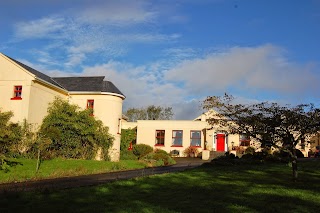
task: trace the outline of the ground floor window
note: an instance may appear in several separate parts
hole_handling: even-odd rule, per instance
[[[183,132],[182,130],[173,130],[172,133],[172,146],[182,146]]]
[[[240,146],[250,146],[250,137],[249,136],[245,134],[241,134],[240,137],[239,142]]]
[[[156,139],[155,144],[157,146],[164,146],[165,138],[165,130],[156,130],[156,136],[155,141]]]
[[[194,130],[190,131],[190,146],[196,146],[200,147],[201,145],[201,131],[197,131]]]

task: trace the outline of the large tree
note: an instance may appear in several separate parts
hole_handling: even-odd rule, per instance
[[[128,118],[129,121],[134,122],[138,120],[168,120],[172,119],[173,115],[174,115],[172,111],[172,107],[164,107],[160,106],[150,105],[150,106],[139,108],[130,108],[124,113]]]
[[[94,159],[98,149],[102,148],[103,158],[108,159],[108,150],[112,145],[114,138],[108,133],[109,128],[103,125],[102,121],[96,119],[92,116],[92,112],[90,109],[82,110],[76,105],[71,105],[68,101],[57,98],[50,105],[48,109],[48,115],[43,120],[43,122],[40,128],[39,135],[43,138],[49,139],[51,143],[46,148],[46,152],[48,158],[57,157],[87,159]]]
[[[211,112],[211,118],[207,121],[213,125],[218,125],[227,128],[230,133],[235,134],[245,134],[255,139],[260,142],[262,147],[269,146],[280,147],[289,153],[292,166],[293,178],[297,179],[298,175],[297,166],[297,162],[296,145],[299,143],[305,143],[315,133],[320,130],[320,109],[315,108],[313,104],[302,104],[295,106],[285,105],[287,106],[282,106],[277,103],[264,102],[252,104],[236,104],[233,97],[227,94],[223,96],[211,96],[206,98],[203,103],[203,108]]]

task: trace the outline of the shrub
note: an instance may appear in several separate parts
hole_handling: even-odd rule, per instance
[[[138,159],[140,159],[150,153],[153,152],[153,148],[151,146],[143,144],[137,144],[133,146],[133,150],[132,150],[134,155],[137,156]]]
[[[195,157],[199,154],[199,150],[195,147],[190,146],[183,151],[183,152],[186,157]]]
[[[1,112],[0,110],[0,153],[6,156],[10,156],[14,155],[18,153],[18,151],[16,148],[20,142],[22,138],[22,128],[18,123],[14,123],[10,122],[11,117],[13,116],[13,112]]]
[[[175,164],[175,162],[171,157],[166,151],[159,149],[157,149],[153,151],[155,152],[149,153],[149,154],[145,156],[144,160],[146,160],[156,166],[160,166],[169,165]]]
[[[133,142],[135,143],[136,139],[136,130],[134,129],[122,129],[121,132],[121,137],[120,148],[121,152],[123,150],[128,150],[130,143]]]
[[[244,154],[249,154],[253,155],[255,152],[255,148],[251,147],[248,147],[244,152]]]
[[[168,153],[164,150],[160,149],[156,149],[155,148],[154,153],[162,153],[168,155],[170,154]]]
[[[43,122],[40,128],[39,135],[43,138],[48,138],[51,142],[46,148],[45,153],[51,153],[47,155],[48,158],[57,157],[83,159],[93,159],[97,153],[97,149],[102,148],[102,158],[108,159],[108,150],[112,145],[114,139],[108,132],[109,128],[103,125],[102,121],[96,119],[91,115],[92,111],[88,110],[82,110],[76,105],[69,104],[67,101],[57,98],[50,105],[48,109],[48,115],[43,120]]]
[[[134,154],[132,150],[121,150],[120,153],[120,160],[137,160],[137,156],[135,155]]]

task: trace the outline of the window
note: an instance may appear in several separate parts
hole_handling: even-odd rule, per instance
[[[250,146],[250,137],[249,136],[245,134],[241,134],[240,136],[239,143],[240,141],[240,146]]]
[[[201,146],[201,131],[190,131],[190,146],[194,146],[199,147]]]
[[[165,130],[156,130],[156,140],[155,145],[158,146],[164,146]]]
[[[183,132],[182,130],[173,130],[172,133],[172,146],[182,146]]]
[[[21,100],[22,98],[22,86],[14,86],[13,98],[10,99],[12,100]]]
[[[87,109],[91,109],[92,111],[90,115],[93,116],[94,102],[94,100],[90,99],[91,100],[87,100]]]

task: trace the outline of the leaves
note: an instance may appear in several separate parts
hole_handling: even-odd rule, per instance
[[[168,120],[172,119],[173,115],[174,115],[172,111],[172,107],[164,107],[152,105],[149,106],[144,108],[130,108],[124,113],[128,118],[129,121],[134,122],[138,120]]]
[[[103,149],[105,158],[108,158],[107,153],[108,150],[112,145],[114,138],[109,133],[109,128],[104,126],[101,120],[97,120],[92,116],[90,110],[82,110],[76,105],[69,104],[67,101],[57,98],[50,105],[48,109],[48,114],[44,119],[39,132],[42,136],[51,140],[51,143],[48,145],[47,150],[50,155],[48,158],[57,157],[86,159],[93,159],[99,147]]]

